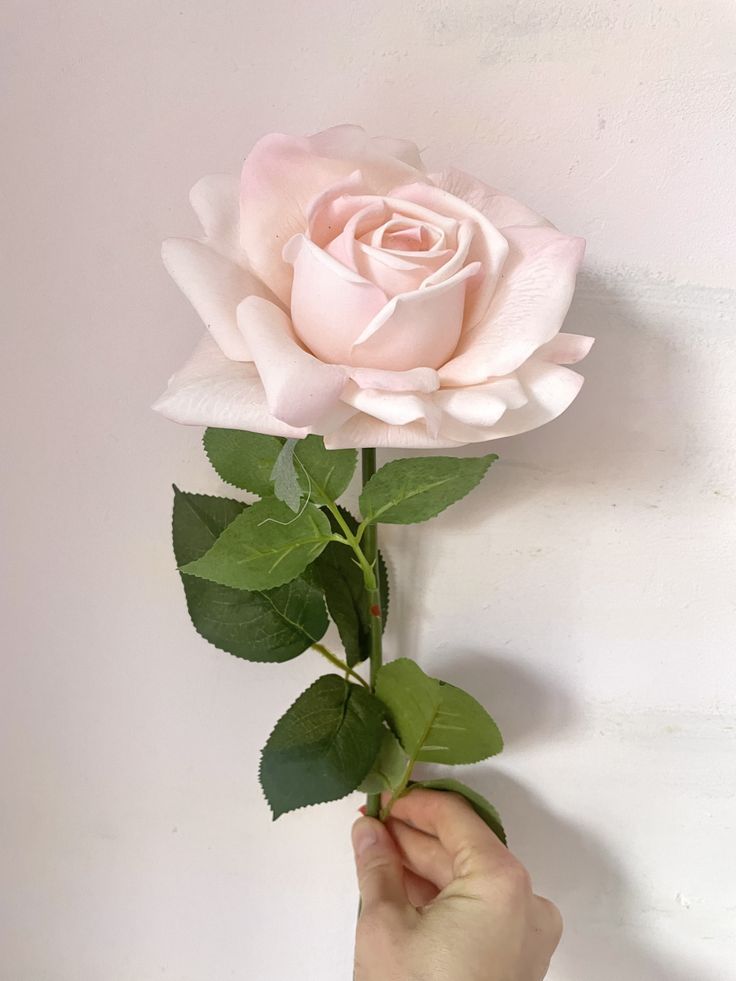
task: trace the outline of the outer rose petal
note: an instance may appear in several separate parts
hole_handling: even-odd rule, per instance
[[[427,449],[457,447],[470,440],[457,440],[448,438],[441,434],[435,437],[430,436],[424,423],[422,421],[399,426],[387,424],[363,413],[358,413],[337,430],[325,435],[324,440],[327,449],[372,447],[406,449]]]
[[[559,333],[550,341],[538,349],[535,356],[562,365],[576,364],[588,354],[594,342],[594,338],[588,336],[566,333]]]
[[[208,245],[232,260],[241,263],[242,252],[239,235],[239,181],[234,175],[216,174],[201,178],[190,191],[190,202],[202,226]]]
[[[366,133],[358,126],[339,126],[306,139],[279,134],[266,135],[254,146],[244,163],[241,180],[241,243],[254,269],[283,302],[288,303],[293,270],[282,259],[282,247],[294,234],[305,231],[307,209],[310,201],[327,187],[348,176],[358,168],[362,171],[366,193],[384,193],[398,181],[426,179],[419,171],[391,155],[368,138]]]
[[[253,354],[253,358],[264,387],[269,411],[278,419],[294,427],[315,427],[336,404],[347,380],[346,370],[336,365],[323,363],[300,347],[295,338],[289,318],[278,306],[251,295],[241,303],[237,312],[238,324]]]
[[[267,299],[274,299],[272,295],[252,273],[214,250],[207,244],[192,239],[168,239],[162,245],[162,257],[166,269],[191,303],[226,356],[235,361],[252,361],[248,347],[237,328],[236,309],[241,300],[250,295],[262,296]]]
[[[175,422],[191,425],[238,429],[293,438],[302,438],[309,434],[309,429],[292,427],[274,418],[268,410],[263,386],[254,365],[233,361],[226,357],[209,334],[205,333],[192,355],[183,367],[170,378],[166,392],[154,403],[153,408]]]
[[[290,241],[284,251],[286,260],[294,265],[294,278],[291,307],[294,329],[300,338],[317,357],[328,363],[349,363],[353,344],[364,329],[386,307],[387,297],[379,288],[328,254],[302,235],[297,235]]]
[[[528,403],[520,408],[508,411],[504,415],[493,427],[488,439],[502,438],[515,435],[535,429],[555,419],[567,409],[579,392],[584,382],[583,377],[570,369],[532,357],[516,374],[527,393]]]
[[[436,405],[430,397],[410,392],[394,392],[362,389],[355,385],[349,385],[341,396],[345,402],[364,413],[389,424],[401,426],[420,420],[424,420],[429,434],[434,437],[438,430],[442,414],[440,407]]]
[[[498,379],[486,384],[464,388],[453,388],[441,390],[434,395],[435,400],[449,416],[466,425],[482,429],[493,426],[509,409],[517,409],[527,404],[528,399],[521,383],[514,376]]]
[[[381,150],[398,159],[419,171],[423,172],[424,168],[419,149],[416,144],[411,141],[387,137],[374,137],[371,142]]]
[[[454,168],[449,168],[441,172],[432,174],[430,178],[437,186],[462,199],[486,216],[496,228],[503,229],[508,226],[552,226],[548,220],[512,197],[506,195],[469,174]]]
[[[473,330],[463,334],[455,356],[439,372],[445,386],[463,386],[476,384],[511,373],[527,360],[537,348],[551,340],[558,332],[570,305],[574,289],[576,274],[582,260],[585,244],[584,240],[564,235],[552,228],[532,228],[512,227],[505,230],[511,249],[501,280],[484,321]]]
[[[445,282],[400,295],[391,300],[355,341],[348,363],[358,366],[406,370],[420,366],[438,368],[444,364],[455,348],[461,331],[466,286],[470,278],[478,273],[480,268],[479,263],[471,263]]]

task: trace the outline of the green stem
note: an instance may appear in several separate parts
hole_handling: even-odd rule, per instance
[[[361,675],[322,644],[320,643],[314,643],[311,648],[319,653],[331,663],[342,671],[347,675],[353,678],[366,688],[370,688],[369,684]]]
[[[372,577],[366,579],[367,599],[371,616],[370,689],[375,692],[377,676],[382,663],[382,614],[380,584],[377,572],[377,556],[378,552],[377,527],[374,523],[365,528],[361,550],[372,572]],[[364,448],[362,452],[362,482],[364,487],[376,471],[376,448]],[[366,805],[366,815],[378,818],[380,811],[380,794],[368,794]]]

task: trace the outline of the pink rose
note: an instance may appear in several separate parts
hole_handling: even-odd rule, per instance
[[[563,365],[574,364],[588,353],[593,339],[559,332],[570,303],[584,248],[584,240],[561,233],[530,209],[459,170],[426,175],[415,145],[405,141],[369,138],[359,126],[343,125],[304,139],[275,134],[261,138],[245,161],[241,181],[225,176],[204,177],[192,190],[191,201],[205,232],[202,240],[172,239],[163,244],[164,264],[209,328],[188,362],[172,379],[155,408],[174,421],[294,437],[321,433],[327,447],[449,447],[522,433],[552,420],[571,405],[583,378]]]

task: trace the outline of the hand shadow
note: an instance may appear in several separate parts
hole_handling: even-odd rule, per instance
[[[530,870],[539,892],[550,895],[561,910],[566,924],[563,940],[553,962],[553,977],[572,981],[593,978],[598,981],[722,981],[722,977],[704,973],[702,966],[693,962],[684,965],[678,952],[677,963],[665,952],[644,944],[631,928],[639,918],[639,932],[645,932],[637,912],[641,909],[636,888],[623,874],[615,859],[590,829],[560,819],[547,808],[537,795],[505,773],[493,772],[488,766],[482,774],[476,767],[471,782],[498,807],[509,833],[510,847]]]

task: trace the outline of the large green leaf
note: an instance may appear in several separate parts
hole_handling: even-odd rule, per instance
[[[480,458],[424,457],[401,459],[387,463],[374,474],[365,486],[360,496],[360,509],[365,521],[371,523],[379,522],[404,524],[420,522],[431,518],[469,493],[481,480],[497,455],[491,454]]]
[[[310,498],[322,503],[336,500],[347,488],[355,470],[357,462],[357,451],[353,449],[326,450],[322,436],[310,435],[296,443],[294,455],[297,461],[296,469],[305,492],[310,493]]]
[[[205,451],[212,465],[223,481],[262,497],[271,495],[273,490],[271,475],[275,464],[283,445],[283,440],[277,437],[237,430],[214,428],[207,428],[203,440]]]
[[[277,723],[261,753],[260,782],[275,818],[299,807],[338,799],[356,789],[369,771],[379,752],[383,733],[383,709],[379,701],[363,687],[348,682],[340,676],[330,674],[320,678],[299,697]]]
[[[325,595],[329,612],[338,629],[349,666],[353,666],[369,657],[371,642],[371,615],[362,572],[351,549],[333,541],[325,549],[313,565]],[[379,580],[381,587],[383,622],[384,629],[388,608],[388,577],[385,564],[380,553],[378,559]],[[346,509],[340,508],[341,515],[353,532],[357,530],[357,521]],[[329,515],[333,531],[340,533],[341,529],[334,516]]]
[[[269,589],[295,579],[321,552],[332,536],[329,521],[322,511],[310,504],[296,516],[284,503],[272,498],[268,498],[254,504],[230,523],[206,554],[180,568],[182,572],[235,588],[249,590]]]
[[[409,760],[407,755],[394,735],[388,729],[384,729],[380,751],[370,771],[358,788],[362,793],[373,794],[396,790],[400,785],[404,777]]]
[[[506,835],[498,812],[495,807],[482,796],[471,788],[456,779],[446,778],[432,780],[410,781],[409,790],[415,787],[422,787],[427,789],[458,793],[465,798],[503,844],[507,844]]]
[[[321,638],[327,630],[328,622],[323,596],[318,586],[298,578],[287,584],[268,591],[243,591],[182,573],[181,577],[192,623],[201,636],[223,651],[251,661],[283,662],[297,656]],[[248,506],[230,499],[185,493],[174,487],[173,540],[177,564],[185,564],[205,554],[228,525]]]
[[[499,753],[503,747],[503,740],[496,724],[487,712],[471,695],[452,685],[427,676],[415,662],[406,658],[400,658],[383,666],[379,671],[376,684],[376,694],[387,708],[392,726],[409,756],[416,761],[455,764],[473,763]]]

